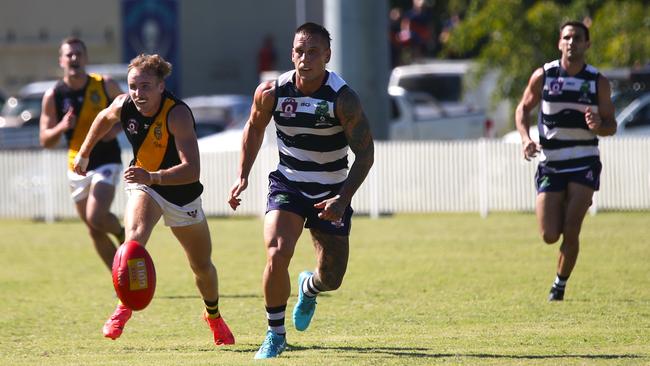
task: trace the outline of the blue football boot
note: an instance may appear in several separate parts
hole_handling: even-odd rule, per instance
[[[315,312],[316,302],[316,297],[309,297],[304,294],[302,289],[304,281],[314,274],[308,271],[304,271],[300,273],[298,280],[298,301],[293,310],[293,321],[295,328],[299,331],[303,331],[307,329]]]
[[[265,359],[278,357],[287,347],[286,336],[282,335],[279,335],[269,329],[266,334],[266,337],[262,344],[260,348],[255,355],[254,359]]]

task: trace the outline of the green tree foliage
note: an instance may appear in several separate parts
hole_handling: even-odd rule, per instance
[[[478,0],[470,2],[462,22],[452,33],[449,41],[442,52],[442,57],[470,54],[476,54],[480,66],[476,76],[481,76],[489,69],[502,71],[497,87],[496,99],[509,99],[514,102],[518,101],[533,71],[546,62],[561,57],[558,49],[559,27],[566,20],[582,20],[589,25],[592,45],[587,57],[589,62],[600,68],[642,65],[650,61],[650,1],[581,0],[573,1]]]

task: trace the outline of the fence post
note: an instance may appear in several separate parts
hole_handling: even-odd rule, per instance
[[[54,206],[55,194],[54,186],[53,182],[55,181],[53,172],[54,166],[58,167],[58,165],[53,163],[52,152],[45,150],[41,150],[41,160],[43,176],[43,181],[40,183],[43,185],[44,203],[44,221],[47,223],[53,223],[55,220]]]
[[[489,211],[489,203],[488,174],[488,168],[487,166],[488,162],[487,139],[481,138],[478,145],[479,151],[479,164],[478,185],[479,207],[479,213],[482,218],[487,218]]]

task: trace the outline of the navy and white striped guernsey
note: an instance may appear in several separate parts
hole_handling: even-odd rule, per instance
[[[279,155],[278,171],[298,188],[306,197],[314,199],[325,197],[332,192],[336,192],[345,180],[348,172],[348,143],[339,120],[335,114],[337,96],[348,86],[336,73],[327,70],[323,85],[312,95],[306,96],[299,91],[295,83],[295,71],[286,72],[277,78],[275,88],[275,102],[273,116],[275,122]]]
[[[544,82],[541,106],[539,114],[538,125],[541,147],[540,164],[555,173],[577,171],[585,169],[599,161],[598,139],[595,133],[588,129],[585,119],[584,109],[590,106],[593,112],[598,112],[598,85],[599,71],[594,67],[587,64],[575,76],[571,76],[561,67],[560,59],[544,64]]]

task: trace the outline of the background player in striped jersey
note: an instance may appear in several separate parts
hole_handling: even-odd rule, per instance
[[[576,263],[579,250],[579,235],[584,217],[591,203],[594,192],[599,189],[599,178],[601,170],[597,136],[609,136],[616,132],[616,124],[609,82],[597,69],[585,63],[585,55],[590,45],[588,28],[582,22],[570,21],[561,25],[558,47],[561,52],[561,58],[546,64],[533,72],[516,111],[516,126],[521,136],[524,159],[529,160],[540,153],[540,159],[536,177],[537,190],[536,211],[540,232],[545,242],[549,244],[556,243],[562,235],[556,278],[548,296],[549,301],[563,300],[566,283]],[[529,114],[541,102],[538,122],[540,145],[536,144],[529,136]]]
[[[292,51],[292,59],[295,69],[280,76],[276,81],[264,82],[256,88],[251,114],[244,131],[238,179],[232,187],[229,202],[234,211],[240,203],[239,195],[247,188],[249,174],[264,137],[264,131],[273,116],[276,125],[280,162],[277,170],[269,175],[269,192],[264,227],[264,240],[267,252],[267,262],[263,277],[264,294],[268,323],[267,335],[255,358],[275,358],[286,348],[285,311],[290,292],[290,282],[288,268],[297,241],[304,227],[309,228],[317,257],[317,266],[314,273],[306,271],[300,274],[298,282],[298,301],[293,312],[294,325],[300,332],[308,328],[315,309],[318,292],[336,290],[341,285],[348,263],[350,222],[352,213],[350,205],[351,199],[364,180],[374,161],[374,146],[367,119],[357,96],[336,73],[325,69],[331,55],[329,31],[316,23],[306,23],[296,29]],[[348,172],[348,146],[356,156]]]

